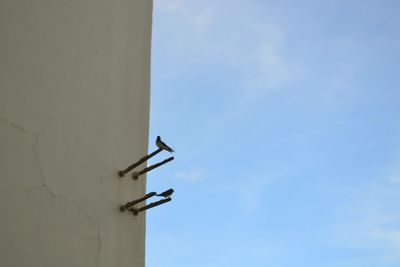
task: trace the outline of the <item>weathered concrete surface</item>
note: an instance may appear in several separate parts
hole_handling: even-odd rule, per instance
[[[145,179],[118,178],[116,172],[147,152],[149,112],[150,49],[152,1],[148,0],[67,0],[0,0],[0,244],[0,267],[41,267],[102,266],[107,267],[144,266],[145,218],[143,213],[136,217],[127,213],[120,213],[118,208],[120,204],[141,196],[145,193]]]

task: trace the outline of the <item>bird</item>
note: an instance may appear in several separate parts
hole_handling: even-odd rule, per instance
[[[161,140],[160,136],[157,136],[156,142],[156,146],[161,149],[165,150],[171,153],[175,151],[167,145]]]
[[[174,189],[170,188],[172,189],[169,189],[159,194],[156,195],[158,196],[162,196],[160,197],[168,198],[174,193]]]

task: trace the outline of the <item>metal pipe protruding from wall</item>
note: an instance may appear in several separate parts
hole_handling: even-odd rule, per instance
[[[130,209],[134,215],[138,215],[141,212],[146,210],[163,204],[172,200],[172,198],[167,198],[149,204],[140,208],[134,208]]]
[[[126,174],[132,170],[136,167],[145,162],[149,159],[151,158],[162,151],[163,150],[162,148],[158,148],[158,149],[148,155],[145,156],[141,158],[141,159],[127,167],[127,168],[123,170],[118,172],[118,174],[121,178],[122,177]]]
[[[132,178],[136,180],[137,178],[138,180],[139,176],[152,170],[173,160],[174,158],[175,157],[171,157],[163,161],[150,166],[138,172],[134,172],[132,175]]]
[[[143,197],[139,199],[137,199],[120,206],[120,211],[124,211],[130,207],[134,205],[144,201],[156,195],[158,193],[154,192],[151,192],[147,194]]]

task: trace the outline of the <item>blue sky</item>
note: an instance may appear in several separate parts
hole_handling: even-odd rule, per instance
[[[174,162],[148,174],[148,191],[161,191],[172,187],[176,190],[172,202],[147,212],[147,236],[146,255],[147,267],[240,267],[247,266],[302,267],[400,267],[400,43],[400,2],[380,0],[293,1],[155,0],[153,24],[151,122],[149,150],[153,150],[155,137],[159,135],[176,150]],[[170,156],[164,152],[150,162],[154,163]]]

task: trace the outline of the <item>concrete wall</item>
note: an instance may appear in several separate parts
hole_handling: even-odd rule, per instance
[[[143,195],[145,191],[145,178],[135,182],[131,178],[118,179],[116,172],[147,152],[149,112],[150,48],[152,0],[0,0],[0,231],[0,267],[36,267],[144,266],[145,217],[143,213],[136,217],[118,210],[120,204]]]

